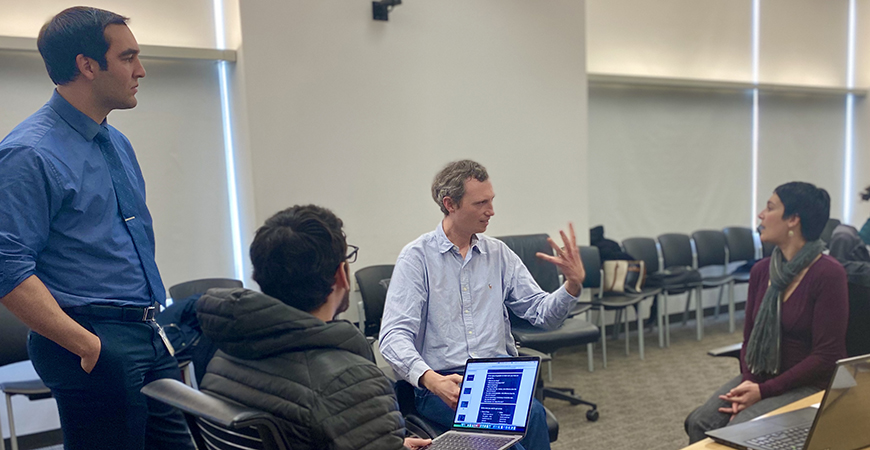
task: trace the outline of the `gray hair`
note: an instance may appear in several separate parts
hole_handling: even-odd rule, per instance
[[[465,193],[465,181],[473,178],[481,182],[488,180],[488,174],[485,168],[479,163],[469,160],[461,160],[449,163],[435,176],[432,186],[432,195],[433,199],[439,206],[446,217],[448,212],[444,205],[444,198],[448,197],[458,206]]]

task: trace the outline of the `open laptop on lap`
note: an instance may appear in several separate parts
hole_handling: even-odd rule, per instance
[[[512,446],[524,437],[527,428],[541,360],[537,357],[506,357],[502,358],[470,359],[467,361],[452,429],[433,440],[427,450],[457,449],[466,450],[502,450]]]
[[[870,446],[870,354],[837,361],[836,369],[819,408],[809,407],[787,413],[761,418],[756,420],[707,432],[708,436],[719,443],[740,449],[759,450],[855,450]]]

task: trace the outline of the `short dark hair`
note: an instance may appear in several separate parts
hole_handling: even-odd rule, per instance
[[[450,197],[454,203],[458,206],[465,193],[465,182],[472,178],[482,182],[488,180],[488,174],[484,166],[472,160],[460,160],[449,163],[434,178],[431,190],[433,199],[439,206],[444,215],[448,215],[448,211],[443,204],[444,197]]]
[[[790,182],[777,187],[774,191],[780,199],[784,206],[783,219],[796,215],[800,218],[802,235],[807,241],[818,240],[828,221],[830,214],[830,197],[826,190],[809,183],[801,182]]]
[[[108,70],[106,55],[110,45],[104,34],[106,28],[110,25],[126,25],[128,18],[109,11],[96,8],[78,6],[63,10],[42,26],[38,36],[37,45],[51,79],[57,85],[64,85],[74,80],[80,74],[75,59],[80,54],[96,60],[102,70]]]
[[[275,214],[258,229],[249,251],[253,267],[253,279],[260,285],[262,292],[302,311],[310,312],[324,304],[335,282],[335,273],[345,259],[347,248],[346,239],[342,230],[343,222],[328,209],[313,205],[296,205]]]

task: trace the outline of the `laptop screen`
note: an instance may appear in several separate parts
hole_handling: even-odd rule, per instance
[[[515,358],[473,359],[468,360],[454,419],[453,429],[481,429],[489,431],[525,433],[540,363],[537,357],[520,357]]]
[[[864,428],[870,421],[870,354],[838,361],[836,370],[822,403],[808,441],[807,450],[836,449],[844,449],[848,450],[862,448],[870,444],[870,435]]]

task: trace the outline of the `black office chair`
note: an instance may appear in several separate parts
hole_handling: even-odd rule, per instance
[[[363,268],[355,272],[355,278],[359,287],[362,300],[359,302],[360,320],[363,325],[362,329],[366,337],[376,340],[378,338],[387,292],[392,274],[394,265],[377,265]]]
[[[169,288],[169,293],[171,298],[178,300],[190,297],[194,295],[205,293],[208,289],[215,288],[238,288],[243,287],[243,283],[239,280],[222,278],[209,278],[193,280],[177,284]]]
[[[734,332],[735,326],[734,277],[728,273],[729,255],[726,236],[722,231],[714,230],[701,230],[692,233],[692,239],[697,255],[695,268],[700,270],[709,268],[715,271],[711,273],[700,272],[702,276],[702,286],[698,299],[702,299],[702,290],[706,288],[718,288],[719,292],[714,317],[717,319],[724,292],[728,290],[729,332]]]
[[[840,220],[833,218],[829,218],[820,236],[820,238],[826,245],[830,243],[833,233],[837,226],[841,224]]]
[[[755,241],[752,229],[745,227],[736,227],[727,227],[723,229],[727,243],[729,267],[729,274],[734,278],[735,284],[743,284],[748,283],[749,279],[750,269],[757,259]],[[730,269],[737,263],[743,263],[737,267]]]
[[[664,270],[679,270],[694,274],[697,280],[685,284],[687,295],[683,316],[683,325],[686,325],[692,298],[694,292],[695,302],[696,330],[697,340],[701,340],[703,336],[703,307],[701,295],[702,284],[700,272],[695,269],[691,243],[689,236],[677,233],[669,233],[658,236],[658,241],[661,248]]]
[[[289,450],[290,446],[280,427],[279,421],[272,414],[244,406],[208,392],[199,391],[174,379],[161,379],[152,382],[142,388],[141,392],[145,395],[179,409],[186,415],[196,447],[201,450]]]
[[[182,372],[183,381],[196,389],[204,376],[204,371],[198,375],[194,359],[204,370],[217,348],[208,336],[202,335],[191,345],[190,350],[197,347],[208,351],[191,351],[187,354],[194,355],[192,359],[183,360],[179,357],[179,367]],[[188,281],[174,285],[169,288],[170,297],[175,300],[182,300],[197,295],[202,295],[210,288],[240,288],[244,286],[241,280],[221,278],[207,278]],[[171,328],[166,328],[167,333],[172,333]],[[158,322],[161,321],[158,315]]]
[[[15,317],[7,308],[0,306],[0,367],[15,363],[29,360],[27,349],[27,336],[29,332],[29,328]],[[52,397],[51,391],[45,386],[40,378],[20,381],[0,381],[0,390],[5,394],[10,431],[10,445],[12,450],[18,450],[18,444],[11,398],[16,395],[26,396],[31,401],[50,398]],[[0,424],[0,450],[5,450],[5,444],[2,438],[2,424]]]
[[[567,318],[559,329],[553,330],[544,330],[533,326],[526,321],[518,318],[510,312],[512,333],[518,345],[551,355],[562,347],[586,344],[590,354],[592,344],[599,340],[599,328],[587,321],[576,317]],[[520,257],[535,280],[544,291],[553,292],[561,286],[557,268],[553,264],[536,258],[536,252],[552,254],[552,249],[548,243],[546,234],[499,237],[503,242]],[[596,421],[599,416],[596,404],[584,400],[575,394],[573,388],[557,388],[545,386],[542,390],[543,396],[567,401],[573,404],[585,404],[592,407],[587,413],[587,420]]]
[[[624,323],[626,331],[625,341],[626,355],[630,354],[629,327],[627,308],[633,308],[636,316],[638,333],[638,344],[640,359],[644,360],[644,331],[643,322],[639,308],[640,303],[647,299],[653,299],[662,291],[658,289],[644,289],[639,293],[627,293],[604,292],[602,287],[603,277],[602,263],[598,247],[590,246],[579,246],[579,251],[586,273],[586,278],[583,284],[584,289],[592,289],[592,301],[587,305],[597,308],[599,312],[599,326],[604,368],[607,368],[607,361],[605,327],[605,311],[612,310],[617,312],[613,323],[614,335],[618,338],[618,329],[620,325],[620,317],[624,311]]]

